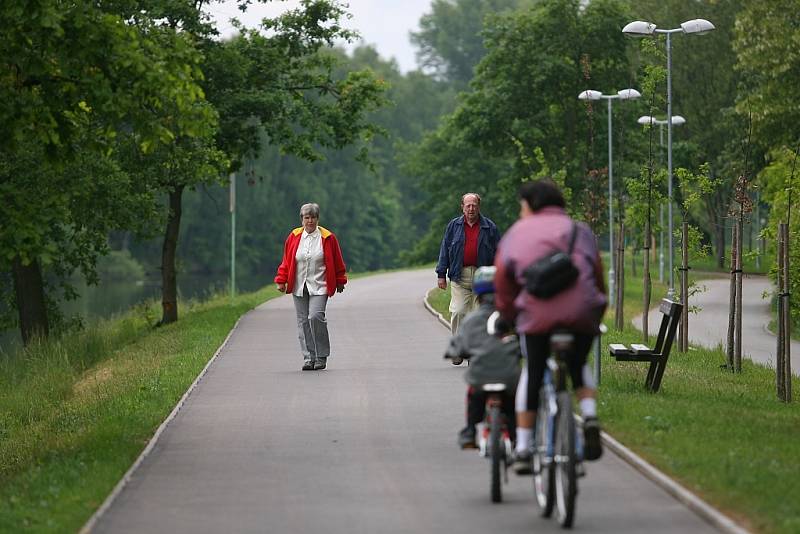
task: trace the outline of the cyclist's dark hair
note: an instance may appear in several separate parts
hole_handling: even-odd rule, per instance
[[[547,206],[565,207],[565,201],[563,195],[555,182],[549,178],[540,179],[523,183],[520,187],[518,193],[519,197],[527,202],[531,210],[535,212]]]

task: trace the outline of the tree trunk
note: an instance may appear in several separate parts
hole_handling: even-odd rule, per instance
[[[20,257],[16,256],[12,261],[12,274],[21,335],[23,343],[27,345],[37,336],[45,338],[49,335],[49,323],[46,306],[43,279],[41,269],[38,260],[34,259],[29,265],[24,265]]]
[[[162,318],[158,325],[165,325],[178,321],[177,289],[175,260],[182,212],[181,205],[182,193],[185,186],[178,186],[169,192],[169,211],[162,250]]]

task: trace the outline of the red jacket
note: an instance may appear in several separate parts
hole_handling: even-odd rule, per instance
[[[338,286],[347,284],[346,268],[338,241],[334,234],[323,227],[319,226],[322,238],[326,285],[328,295],[333,296]],[[285,241],[282,261],[278,268],[274,281],[278,284],[287,284],[286,293],[293,293],[296,276],[296,254],[304,227],[298,227],[291,231]]]

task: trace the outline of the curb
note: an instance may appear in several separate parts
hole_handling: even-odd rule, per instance
[[[132,465],[123,476],[100,506],[79,531],[79,534],[88,534],[94,529],[101,518],[110,507],[131,479],[134,473],[154,448],[160,437],[167,427],[175,418],[186,401],[205,375],[210,367],[221,353],[231,337],[238,327],[243,315],[237,321],[220,346],[195,379],[170,413],[158,428],[143,450]]]
[[[606,432],[601,432],[602,443],[620,458],[671,496],[695,513],[704,520],[721,531],[730,534],[749,534],[750,532],[710,505],[693,493],[672,479],[619,442]],[[429,304],[427,293],[423,298],[424,307],[449,329],[451,324]]]
[[[436,317],[439,322],[449,330],[451,329],[451,323],[446,319],[445,319],[443,315],[437,311],[431,306],[429,302],[427,292],[423,300],[423,305],[430,313]]]

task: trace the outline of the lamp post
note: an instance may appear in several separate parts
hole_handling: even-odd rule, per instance
[[[621,31],[629,36],[642,37],[652,36],[656,34],[666,34],[667,74],[667,117],[672,117],[671,78],[671,69],[672,65],[671,54],[671,35],[675,33],[696,34],[701,35],[716,29],[712,23],[704,19],[692,19],[681,24],[679,28],[669,29],[659,29],[655,24],[644,21],[629,22]],[[668,210],[669,274],[669,289],[666,297],[673,299],[675,295],[674,285],[673,254],[673,201],[672,184],[673,180],[672,165],[672,121],[668,121],[668,195],[669,199]]]
[[[603,99],[607,100],[608,145],[608,200],[609,222],[609,269],[608,274],[609,280],[608,284],[609,290],[609,295],[614,295],[615,284],[614,279],[615,272],[614,269],[613,235],[614,231],[613,224],[613,156],[612,133],[612,101],[617,99],[622,100],[635,99],[642,96],[636,89],[623,89],[614,94],[607,95],[595,90],[586,90],[581,92],[578,96],[579,100],[594,101]]]
[[[663,282],[664,278],[663,271],[664,271],[663,228],[663,205],[659,205],[659,212],[660,240],[659,247],[659,281]],[[663,132],[663,126],[667,124],[667,120],[660,120],[650,116],[640,116],[637,121],[640,125],[647,125],[651,126],[655,124],[659,126],[659,139],[660,147],[664,147]],[[685,123],[687,121],[681,116],[677,115],[671,117],[671,124],[677,126]],[[672,272],[672,254],[670,254],[670,272]]]
[[[235,236],[236,230],[236,173],[230,173],[229,200],[229,209],[231,216],[231,248],[230,252],[231,256],[230,261],[230,266],[231,270],[230,277],[230,294],[232,301],[234,298],[236,293],[235,278],[235,244],[236,240]]]

